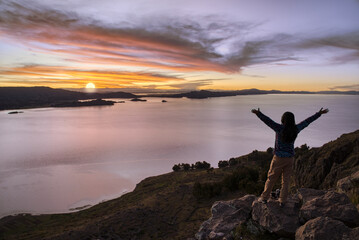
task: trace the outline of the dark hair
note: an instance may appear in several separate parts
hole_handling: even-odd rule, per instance
[[[293,113],[291,112],[285,112],[282,116],[282,117],[281,121],[284,126],[284,128],[280,135],[281,139],[284,143],[289,143],[294,142],[298,134],[298,130],[295,124],[295,118]]]

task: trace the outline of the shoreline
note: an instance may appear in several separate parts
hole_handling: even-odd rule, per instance
[[[8,217],[25,216],[37,216],[50,215],[65,214],[69,214],[79,212],[109,201],[115,200],[122,197],[124,195],[130,193],[134,191],[134,189],[131,191],[125,190],[118,194],[112,194],[113,196],[114,197],[108,196],[110,198],[106,198],[102,199],[104,197],[99,197],[98,200],[90,201],[86,201],[87,203],[82,204],[76,207],[76,203],[83,201],[83,200],[78,201],[74,203],[70,204],[67,210],[52,211],[50,210],[42,212],[34,211],[33,212],[29,211],[23,211],[19,210],[12,213],[6,214],[5,215],[1,214],[0,215],[0,220],[1,220]],[[159,174],[161,175],[155,175],[146,178],[155,177],[163,175],[164,174]],[[141,182],[147,178],[142,179],[135,186]],[[166,174],[171,173],[169,172],[167,173],[163,173]]]

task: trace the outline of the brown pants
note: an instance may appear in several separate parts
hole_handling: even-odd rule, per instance
[[[287,158],[279,157],[274,155],[274,156],[271,162],[270,168],[268,172],[268,176],[265,185],[264,190],[261,196],[263,199],[268,200],[270,196],[273,187],[277,179],[282,175],[282,181],[280,194],[279,201],[284,203],[287,199],[288,195],[290,180],[290,178],[292,174],[292,167],[294,158],[292,157]]]

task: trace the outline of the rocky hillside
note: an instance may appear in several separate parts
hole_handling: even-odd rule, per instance
[[[295,160],[294,169],[295,183],[298,188],[303,187],[319,189],[326,189],[335,187],[338,180],[348,176],[353,173],[359,171],[359,130],[349,134],[345,134],[336,140],[328,143],[319,148],[313,148],[308,151],[296,151],[299,153]]]
[[[126,194],[119,198],[102,203],[82,211],[66,214],[53,214],[34,216],[28,214],[24,215],[11,216],[0,219],[0,239],[144,239],[182,239],[193,238],[203,222],[211,217],[211,207],[215,202],[241,198],[248,193],[259,194],[262,190],[271,158],[271,148],[266,152],[254,151],[247,155],[221,162],[221,167],[210,170],[198,170],[179,171],[145,179],[138,184],[133,192]],[[358,147],[359,131],[349,134],[345,134],[338,139],[319,148],[308,149],[304,146],[297,150],[297,154],[295,166],[295,183],[292,188],[294,194],[302,186],[322,189],[335,187],[339,178],[344,177],[340,182],[341,189],[353,193],[351,201],[359,201],[357,189],[355,171],[358,167]],[[296,215],[305,205],[304,201],[294,195],[293,199],[293,209],[282,214]],[[267,239],[251,235],[248,229],[252,225],[251,221],[239,232],[248,233],[249,237],[244,239]],[[253,208],[237,214],[248,216],[254,212]],[[301,226],[307,222],[312,223],[308,217],[303,223],[299,217],[299,222],[296,227]],[[255,202],[255,196],[246,198],[246,202]],[[271,230],[267,229],[263,234],[264,237]],[[327,225],[331,227],[332,220],[329,220]],[[321,219],[317,219],[320,223],[325,225]],[[274,218],[270,215],[266,221]],[[336,210],[335,204],[330,208]],[[259,223],[263,220],[253,219]],[[270,233],[268,240],[273,237]],[[275,201],[272,206],[277,207]],[[339,221],[334,217],[332,221]],[[289,236],[293,237],[293,230]],[[339,220],[344,222],[347,224],[346,220]],[[319,199],[317,203],[323,201]],[[285,209],[289,209],[289,204]]]

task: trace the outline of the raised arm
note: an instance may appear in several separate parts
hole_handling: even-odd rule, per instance
[[[278,131],[280,130],[281,126],[281,125],[275,122],[270,118],[262,113],[259,108],[257,109],[252,109],[252,113],[256,114],[259,119],[261,120],[268,126],[272,129],[277,132]]]
[[[321,108],[318,112],[301,122],[297,125],[298,131],[300,131],[307,127],[308,125],[317,119],[323,114],[325,114],[329,112],[329,111],[330,110],[326,109]]]

